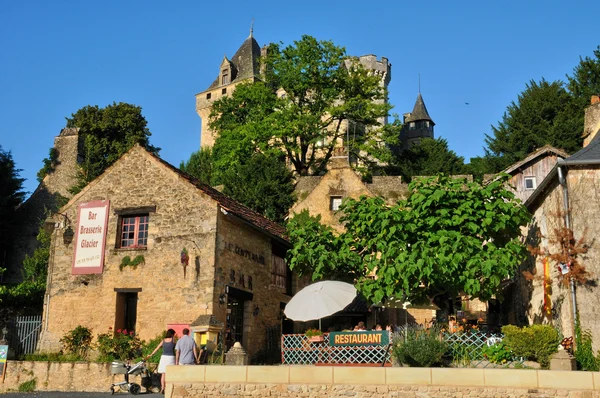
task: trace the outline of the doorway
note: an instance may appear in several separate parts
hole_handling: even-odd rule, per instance
[[[121,329],[121,330],[134,331],[136,324],[137,312],[138,292],[117,292],[116,301],[115,324],[115,331]]]
[[[227,349],[231,348],[236,341],[242,343],[244,320],[244,301],[231,297],[229,297],[227,305],[227,323],[226,328],[227,332],[226,339]]]

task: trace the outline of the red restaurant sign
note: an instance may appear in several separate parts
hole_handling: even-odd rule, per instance
[[[75,238],[75,246],[72,267],[72,275],[85,274],[100,274],[103,270],[104,256],[109,209],[109,200],[100,201],[94,201],[80,204],[78,210],[78,223]]]

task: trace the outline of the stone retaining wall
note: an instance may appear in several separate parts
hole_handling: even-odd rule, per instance
[[[269,396],[288,397],[349,397],[364,398],[387,397],[570,397],[600,398],[600,373],[555,371],[500,369],[399,368],[339,367],[311,366],[199,366],[189,367],[173,366],[167,368],[167,390],[165,396],[171,398],[224,396],[257,397]]]
[[[77,362],[73,363],[61,362],[8,361],[6,368],[6,374],[4,383],[0,383],[0,392],[14,391],[18,389],[20,384],[36,378],[36,391],[67,391],[108,392],[112,383],[123,381],[123,375],[111,375],[109,363],[99,363]],[[131,377],[132,382],[140,383],[140,376]]]

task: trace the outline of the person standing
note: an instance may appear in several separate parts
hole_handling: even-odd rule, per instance
[[[162,347],[163,351],[162,355],[161,355],[157,371],[161,376],[161,393],[163,393],[165,388],[165,378],[166,366],[175,364],[175,345],[174,339],[175,331],[172,329],[168,329],[165,337],[153,351],[151,354],[146,357],[146,359],[151,357]]]
[[[182,338],[178,340],[175,347],[176,355],[175,361],[176,365],[190,365],[194,364],[198,362],[198,348],[193,338],[189,336],[190,329],[184,328],[182,332],[183,334]]]

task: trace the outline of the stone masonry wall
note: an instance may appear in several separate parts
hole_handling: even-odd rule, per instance
[[[63,230],[59,229],[54,232],[41,340],[39,346],[43,351],[57,349],[59,340],[63,334],[79,325],[91,328],[94,334],[106,332],[109,327],[115,327],[116,295],[115,289],[141,289],[138,294],[136,331],[142,339],[150,339],[162,332],[168,323],[190,323],[200,315],[209,314],[213,311],[213,291],[217,204],[188,182],[145,152],[141,147],[133,149],[81,192],[62,211],[70,220],[72,228],[76,230],[78,204],[94,200],[110,199],[110,204],[103,273],[94,275],[70,275],[74,251],[74,242],[66,246],[62,241]],[[149,235],[146,250],[121,249],[116,247],[119,217],[114,211],[118,209],[143,207],[156,205],[156,212],[149,213]],[[134,257],[141,254],[146,261],[135,268],[128,266],[120,270],[119,266],[124,256]],[[180,261],[180,252],[185,247],[189,251],[190,263],[185,271]]]
[[[61,196],[67,198],[71,196],[67,190],[75,184],[76,178],[79,140],[78,129],[72,128],[64,128],[54,140],[54,148],[58,153],[58,162],[53,171],[48,173],[33,193],[17,211],[18,223],[15,231],[13,248],[7,253],[6,264],[7,271],[3,277],[5,282],[16,282],[22,279],[21,271],[24,258],[26,254],[31,255],[37,246],[36,238],[41,224],[47,216],[46,211],[57,211]]]
[[[279,329],[281,325],[280,308],[280,303],[287,303],[291,297],[285,294],[285,289],[272,285],[272,251],[271,240],[268,236],[258,233],[253,229],[236,218],[219,212],[216,256],[217,262],[215,277],[215,298],[218,303],[218,296],[225,292],[225,284],[253,294],[253,300],[245,302],[243,339],[241,343],[247,351],[250,358],[264,347],[267,328],[272,327]],[[225,323],[226,313],[226,305],[219,305],[213,310],[218,319]],[[252,281],[252,288],[249,283],[250,277]]]

